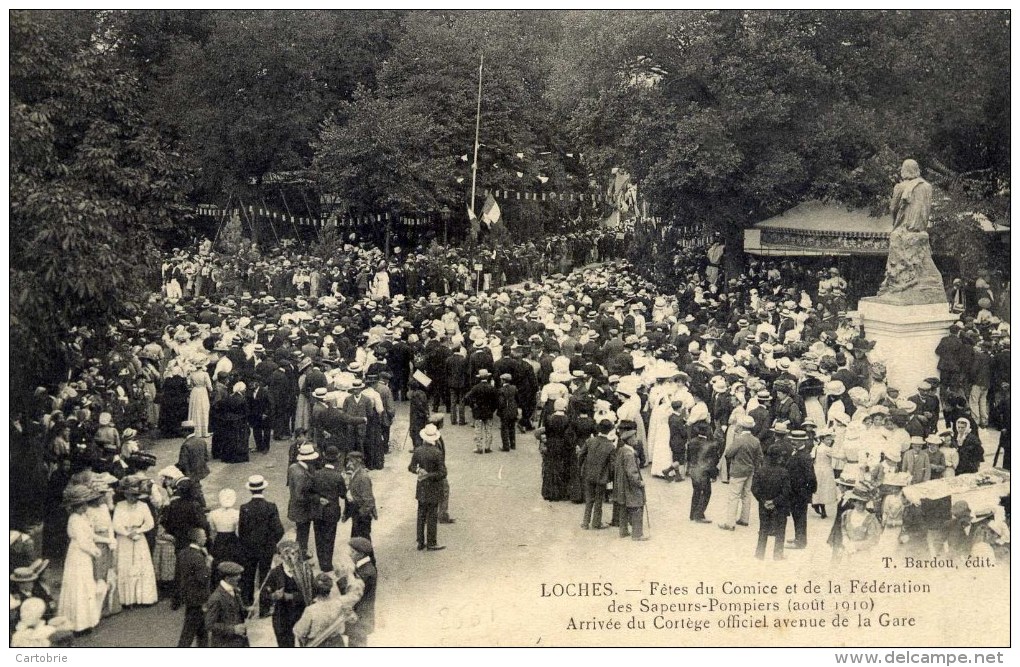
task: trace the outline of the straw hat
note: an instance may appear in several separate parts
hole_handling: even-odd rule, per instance
[[[75,484],[64,490],[63,497],[63,505],[69,508],[73,508],[87,503],[102,496],[101,492],[82,484]]]

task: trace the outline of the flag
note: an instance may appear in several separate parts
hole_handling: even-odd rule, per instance
[[[537,177],[539,181],[543,184],[544,184],[549,181],[549,177],[538,175]]]
[[[466,162],[468,161],[468,155],[466,154],[462,154],[464,155],[460,156],[461,161]]]
[[[482,210],[482,219],[489,227],[500,219],[501,212],[498,204],[492,194],[490,193],[487,197]]]

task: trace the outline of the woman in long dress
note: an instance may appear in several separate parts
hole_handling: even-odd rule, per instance
[[[75,632],[85,632],[99,624],[101,618],[99,592],[93,569],[94,560],[100,557],[100,550],[95,544],[92,526],[86,515],[88,502],[99,495],[86,485],[73,485],[64,492],[64,503],[70,514],[67,527],[70,542],[65,560],[57,614],[67,619]]]
[[[249,461],[249,441],[250,429],[248,419],[248,404],[245,396],[246,388],[244,383],[239,382],[234,385],[232,393],[220,402],[221,411],[219,421],[218,429],[226,433],[226,439],[222,441],[221,460],[226,463],[240,463]]]
[[[882,480],[883,494],[881,517],[882,533],[879,538],[876,550],[882,556],[895,557],[900,551],[900,540],[904,522],[904,511],[905,507],[902,489],[909,481],[909,473],[895,473]]]
[[[162,524],[162,516],[171,499],[173,484],[184,475],[174,466],[170,466],[157,473],[161,484],[152,488],[152,498],[157,514],[153,518],[157,523],[155,544],[153,548],[153,565],[157,580],[157,588],[167,592],[175,580],[176,566],[176,553],[174,536],[170,534]]]
[[[94,479],[91,484],[93,489],[98,495],[89,502],[86,514],[92,528],[94,542],[100,554],[94,561],[94,575],[99,587],[98,593],[102,617],[119,613],[122,609],[117,583],[117,556],[115,552],[117,543],[113,528],[110,507],[112,503],[112,491],[104,480]]]
[[[116,505],[113,516],[113,528],[117,536],[117,573],[118,587],[122,604],[128,606],[139,604],[146,605],[154,604],[158,598],[155,573],[151,555],[145,535],[156,526],[148,506],[140,500],[143,493],[138,478],[130,477],[123,480],[122,489],[125,499]]]
[[[188,383],[191,390],[188,405],[188,420],[195,423],[195,435],[201,437],[209,436],[210,391],[212,391],[212,382],[208,373],[203,367],[191,372],[188,378]]]
[[[568,499],[569,466],[573,458],[573,452],[568,433],[570,422],[566,415],[567,399],[562,398],[555,401],[552,413],[539,433],[543,458],[542,471],[542,498],[548,501],[559,501]]]
[[[832,458],[834,435],[830,429],[822,429],[817,434],[819,441],[814,450],[814,471],[817,482],[816,490],[811,499],[812,506],[818,515],[823,518],[827,518],[827,507],[835,503],[837,492],[832,463]]]
[[[853,493],[849,496],[852,503],[851,510],[843,514],[841,527],[843,540],[842,544],[844,552],[850,561],[862,562],[867,559],[866,555],[876,547],[882,532],[882,528],[877,518],[865,508],[870,499]]]
[[[648,404],[651,412],[647,437],[652,476],[669,480],[668,474],[672,472],[673,457],[670,442],[669,416],[673,414],[672,399],[677,387],[672,383],[660,381],[649,391]]]
[[[179,368],[173,367],[165,377],[158,397],[159,407],[159,429],[163,437],[178,437],[181,433],[181,423],[187,419],[188,407],[188,387],[187,380]]]

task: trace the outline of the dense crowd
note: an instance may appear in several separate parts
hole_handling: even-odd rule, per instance
[[[326,258],[290,246],[220,255],[207,246],[173,253],[164,265],[164,286],[135,317],[116,324],[117,348],[97,351],[84,331],[68,342],[82,356],[76,373],[57,387],[40,387],[12,421],[12,528],[12,634],[59,615],[82,633],[125,606],[154,603],[161,591],[186,609],[182,646],[208,635],[213,645],[244,645],[245,614],[271,614],[278,645],[327,641],[364,645],[371,628],[375,565],[370,533],[376,505],[369,472],[386,466],[396,402],[408,401],[419,493],[419,549],[437,549],[436,522],[451,521],[440,422],[473,426],[476,453],[516,450],[518,434],[532,433],[542,452],[541,495],[545,500],[583,503],[582,528],[603,529],[603,503],[612,502],[610,522],[621,534],[641,541],[646,474],[665,483],[691,479],[690,521],[706,523],[709,505],[722,530],[747,527],[754,497],[759,511],[758,558],[774,537],[774,555],[807,546],[807,509],[833,520],[829,542],[835,563],[879,554],[971,554],[1008,558],[1008,517],[1001,508],[933,507],[908,503],[902,489],[923,481],[982,471],[982,428],[992,425],[1002,434],[993,464],[1009,469],[1009,325],[978,302],[938,347],[940,374],[915,387],[889,386],[883,364],[868,361],[869,344],[848,314],[846,281],[835,268],[819,272],[794,261],[751,260],[740,275],[724,275],[703,246],[680,252],[670,270],[683,277],[676,289],[663,290],[649,267],[611,260],[625,248],[629,232],[562,237],[500,250],[429,247],[387,261],[379,249],[350,244]],[[266,480],[246,480],[253,499],[238,509],[231,491],[209,512],[201,485],[211,457],[230,464],[268,453],[273,439],[290,441],[288,518],[297,528],[297,541],[284,541],[279,513],[261,495]],[[144,432],[184,439],[178,464],[148,476],[153,461],[137,438]],[[59,601],[37,589],[45,558],[64,560]],[[352,570],[333,566],[336,524],[350,518]],[[45,600],[40,622],[14,601]],[[203,567],[216,591],[200,588]],[[795,536],[786,544],[787,520]]]

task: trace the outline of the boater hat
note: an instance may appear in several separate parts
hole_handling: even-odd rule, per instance
[[[264,477],[261,475],[251,475],[247,481],[247,487],[249,491],[254,492],[263,491],[267,488],[268,484]]]

